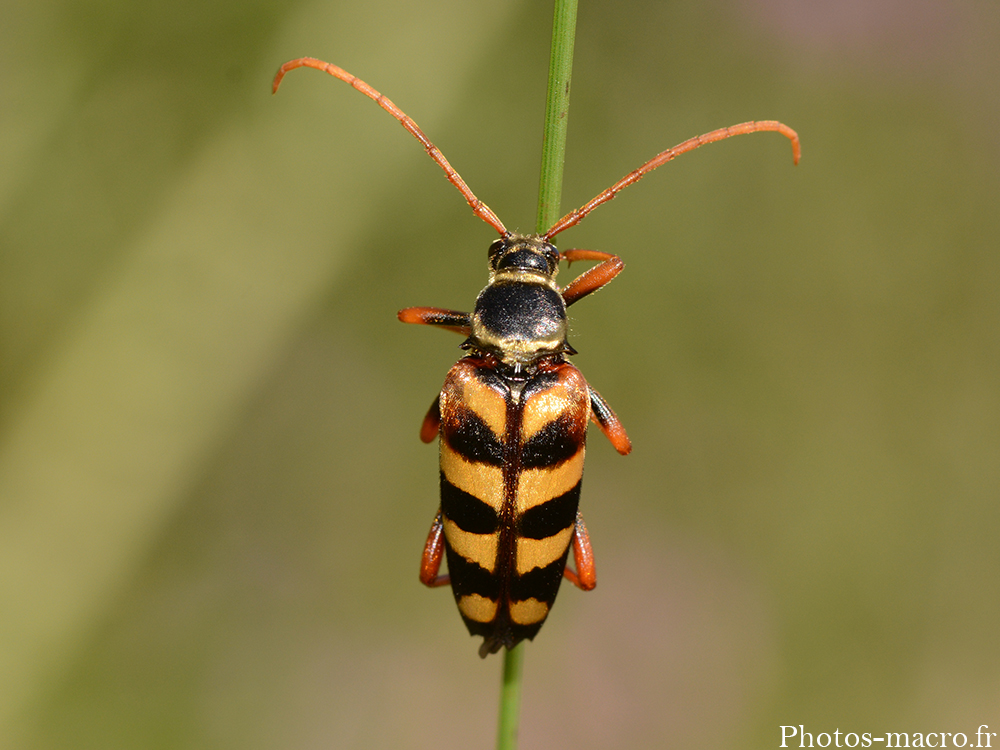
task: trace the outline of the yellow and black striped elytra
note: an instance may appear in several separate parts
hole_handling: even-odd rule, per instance
[[[449,373],[440,397],[441,515],[434,525],[442,524],[451,585],[461,614],[471,634],[484,636],[484,655],[537,634],[557,594],[573,534],[584,525],[578,511],[591,393],[581,373],[569,363],[550,360],[517,377],[505,371],[492,354],[464,357]]]
[[[500,233],[488,250],[489,278],[471,313],[428,307],[407,308],[397,313],[401,322],[436,326],[463,334],[466,353],[450,371],[422,424],[420,436],[425,443],[440,439],[440,503],[421,558],[420,580],[430,587],[450,584],[460,613],[471,635],[483,636],[481,657],[534,637],[550,612],[563,576],[585,591],[597,584],[592,549],[579,507],[588,422],[595,422],[620,455],[628,454],[632,446],[617,416],[566,357],[576,353],[567,340],[567,307],[611,281],[625,266],[618,256],[595,250],[557,250],[551,240],[632,183],[682,153],[731,136],[764,131],[778,132],[791,140],[795,164],[800,156],[798,135],[778,121],[748,122],[703,134],[662,152],[539,235],[514,235],[472,191],[411,118],[375,89],[338,67],[313,58],[301,58],[281,65],[272,85],[275,92],[287,71],[308,66],[331,74],[377,102],[414,135],[479,217]],[[560,262],[599,261],[563,288],[554,282]],[[440,565],[447,558],[448,574],[440,575]],[[575,570],[566,564],[571,549]]]
[[[592,553],[579,505],[588,422],[595,421],[620,453],[627,454],[632,447],[616,415],[565,356],[573,352],[566,339],[566,306],[613,279],[623,266],[619,258],[592,251],[568,251],[565,256],[544,238],[509,234],[489,247],[490,279],[471,314],[427,308],[410,308],[399,312],[402,321],[443,325],[468,334],[462,346],[470,352],[453,367],[424,421],[421,436],[426,442],[440,437],[440,509],[432,525],[421,568],[421,580],[430,587],[450,583],[458,608],[471,634],[485,637],[479,653],[484,656],[534,637],[546,619],[564,575],[586,591],[597,585]],[[554,277],[562,257],[604,261],[564,290],[555,286]],[[570,547],[574,551],[575,573],[566,567]],[[439,575],[442,554],[447,558],[449,575]]]

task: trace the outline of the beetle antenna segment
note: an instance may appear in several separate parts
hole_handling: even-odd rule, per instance
[[[429,140],[413,120],[403,112],[389,99],[363,81],[335,65],[314,58],[304,57],[287,62],[280,67],[273,81],[272,93],[276,93],[285,74],[291,70],[301,67],[309,67],[323,71],[347,83],[360,92],[372,99],[397,120],[412,135],[421,143],[428,154],[444,171],[448,179],[461,193],[473,210],[474,214],[496,229],[502,237],[509,234],[502,222],[488,206],[478,199],[465,182],[450,164],[439,149]]]
[[[690,139],[661,153],[598,195],[586,204],[564,216],[543,235],[542,239],[549,240],[561,232],[577,224],[588,214],[598,206],[614,198],[616,194],[626,187],[636,182],[653,170],[680,155],[704,145],[738,135],[766,131],[777,132],[790,139],[792,146],[794,163],[798,164],[801,154],[800,140],[796,132],[781,122],[773,121],[751,121],[710,132]]]

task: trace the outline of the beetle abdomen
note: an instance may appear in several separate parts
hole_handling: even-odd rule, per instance
[[[590,414],[589,389],[579,370],[562,361],[540,364],[534,374],[525,377],[505,376],[493,357],[472,356],[461,359],[450,371],[440,397],[441,504],[451,585],[458,607],[471,634],[484,636],[482,656],[534,637],[546,618],[560,586],[576,518],[584,460],[586,428]]]

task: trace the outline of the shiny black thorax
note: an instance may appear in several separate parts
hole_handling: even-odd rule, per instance
[[[493,243],[489,250],[489,282],[479,295],[471,319],[471,334],[462,347],[494,354],[504,366],[518,370],[548,356],[574,352],[567,342],[566,304],[555,283],[560,257],[558,250],[550,243],[536,236],[508,235]]]

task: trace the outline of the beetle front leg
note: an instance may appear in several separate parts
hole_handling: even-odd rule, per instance
[[[471,318],[469,313],[434,307],[413,307],[400,310],[397,314],[398,319],[405,323],[437,326],[467,336],[471,334]]]
[[[572,549],[576,571],[571,570],[568,566],[564,569],[564,577],[583,591],[593,590],[596,586],[596,571],[593,552],[588,533],[580,512],[578,510],[574,526],[572,541]]]
[[[439,510],[433,522],[426,541],[422,557],[419,577],[421,582],[428,587],[439,587],[450,584],[450,575],[439,575],[440,568],[444,553],[443,519],[442,512]]]
[[[624,263],[618,256],[600,251],[577,249],[570,249],[561,253],[561,257],[570,263],[583,260],[599,260],[603,262],[585,272],[567,285],[561,292],[567,307],[573,304],[583,297],[599,289],[608,283],[619,274],[624,267]]]

